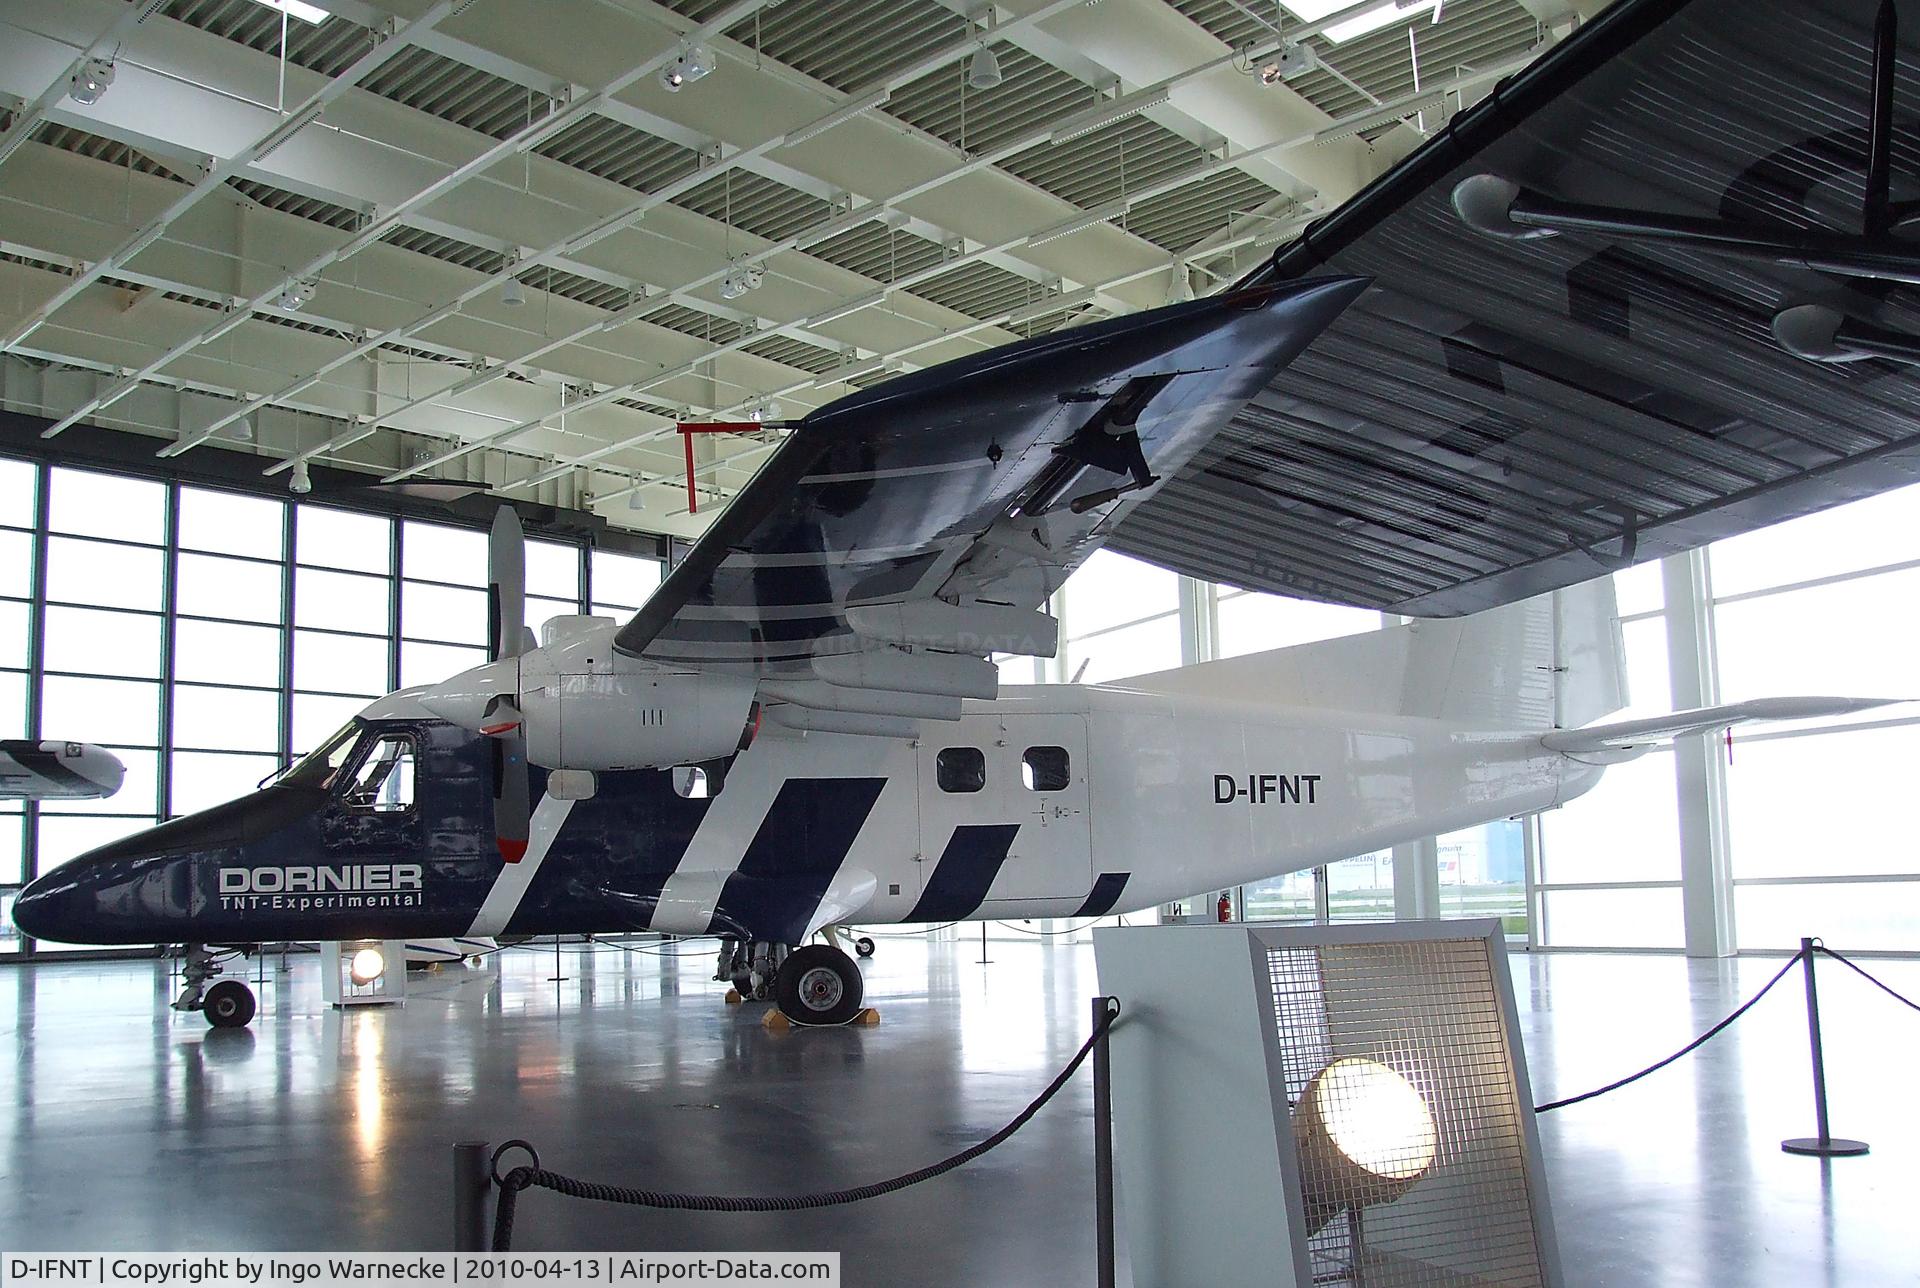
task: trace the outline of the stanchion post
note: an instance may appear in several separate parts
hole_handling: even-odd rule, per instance
[[[490,1160],[487,1141],[460,1141],[455,1144],[453,1161],[454,1201],[453,1250],[458,1251],[485,1251],[488,1245],[487,1218],[487,1201],[491,1186]]]
[[[1093,1102],[1095,1137],[1096,1220],[1096,1244],[1099,1288],[1116,1288],[1116,1270],[1112,1140],[1112,1115],[1109,1050],[1110,1029],[1095,1044],[1092,1055],[1093,1071]],[[1092,1002],[1092,1020],[1096,1033],[1107,1021],[1112,999],[1098,995]]]
[[[1818,1135],[1813,1138],[1791,1138],[1782,1141],[1782,1149],[1789,1153],[1827,1157],[1865,1155],[1870,1147],[1863,1141],[1832,1137],[1830,1133],[1822,1043],[1815,974],[1815,941],[1810,937],[1802,937],[1800,951],[1804,975],[1816,1118]]]

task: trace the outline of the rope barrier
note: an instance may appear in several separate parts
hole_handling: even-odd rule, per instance
[[[898,1191],[941,1176],[991,1151],[1017,1132],[1064,1087],[1108,1033],[1120,1011],[1117,1001],[1109,1001],[1102,1018],[1070,1061],[1034,1101],[998,1132],[953,1156],[908,1173],[868,1185],[804,1195],[784,1196],[738,1196],[661,1192],[583,1181],[539,1167],[537,1155],[532,1166],[519,1166],[496,1179],[499,1188],[492,1239],[492,1251],[510,1251],[519,1192],[531,1187],[546,1188],[570,1197],[628,1205],[679,1210],[735,1212],[771,1212],[807,1210],[858,1202]],[[523,1142],[509,1142],[529,1149]]]
[[[1897,1001],[1913,1010],[1920,1011],[1920,1004],[1898,992],[1847,957],[1822,945],[1817,945],[1814,950],[1846,966]]]
[[[1751,998],[1730,1014],[1674,1053],[1639,1071],[1588,1092],[1535,1106],[1535,1114],[1543,1113],[1582,1102],[1621,1088],[1645,1077],[1673,1063],[1703,1045],[1745,1014],[1802,961],[1806,954],[1797,951],[1774,976]]]
[[[1807,952],[1803,950],[1793,954],[1782,967],[1755,995],[1726,1017],[1671,1055],[1639,1071],[1588,1092],[1535,1106],[1536,1114],[1576,1104],[1628,1085],[1669,1065],[1698,1048],[1732,1024],[1755,1005],[1797,965],[1807,958]],[[1920,1004],[1898,992],[1849,958],[1821,944],[1815,944],[1811,950],[1836,961],[1852,970],[1895,1000],[1915,1011],[1920,1011]]]

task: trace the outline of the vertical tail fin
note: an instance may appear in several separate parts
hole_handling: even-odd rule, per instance
[[[1209,694],[1292,706],[1429,718],[1472,729],[1519,730],[1578,727],[1620,708],[1627,700],[1624,655],[1611,577],[1602,577],[1582,585],[1463,618],[1420,620],[1383,630],[1228,659],[1119,681],[1124,686],[1159,692]]]

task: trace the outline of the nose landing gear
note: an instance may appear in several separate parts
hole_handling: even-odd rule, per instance
[[[252,991],[244,982],[234,979],[215,979],[224,972],[219,962],[205,946],[191,944],[186,946],[184,965],[182,969],[183,989],[171,1006],[176,1011],[202,1011],[210,1025],[217,1028],[237,1028],[247,1025],[256,1013],[256,1000]]]
[[[748,942],[729,937],[723,939],[715,979],[730,982],[741,1000],[766,1001],[773,998],[775,979],[789,951],[788,945],[759,941]]]

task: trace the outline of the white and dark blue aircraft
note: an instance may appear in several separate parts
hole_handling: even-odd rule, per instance
[[[1812,26],[1776,6],[1627,0],[1562,46],[1226,293],[1027,340],[891,381],[808,414],[633,619],[557,618],[537,646],[523,627],[517,525],[507,514],[494,526],[493,661],[447,681],[386,696],[260,792],[98,849],[38,879],[14,904],[25,934],[82,943],[188,943],[187,1006],[218,1024],[246,1023],[254,1002],[239,980],[218,980],[207,947],[289,939],[471,937],[650,931],[723,937],[721,975],[806,1023],[844,1021],[863,1000],[858,964],[819,935],[843,924],[1118,913],[1564,802],[1655,742],[1750,720],[1849,712],[1854,699],[1769,699],[1601,724],[1626,698],[1609,571],[1920,476],[1920,388],[1897,351],[1901,325],[1920,336],[1920,260],[1888,231],[1893,4],[1832,0]],[[1437,619],[1110,684],[1000,688],[993,656],[1054,654],[1050,595],[1102,545],[1205,579]],[[1858,55],[1859,137],[1806,139],[1804,120],[1831,118],[1830,66]],[[1834,193],[1866,191],[1866,233],[1806,230],[1836,220]],[[1769,96],[1749,101],[1733,68],[1768,59]],[[1831,333],[1773,323],[1815,298]]]

